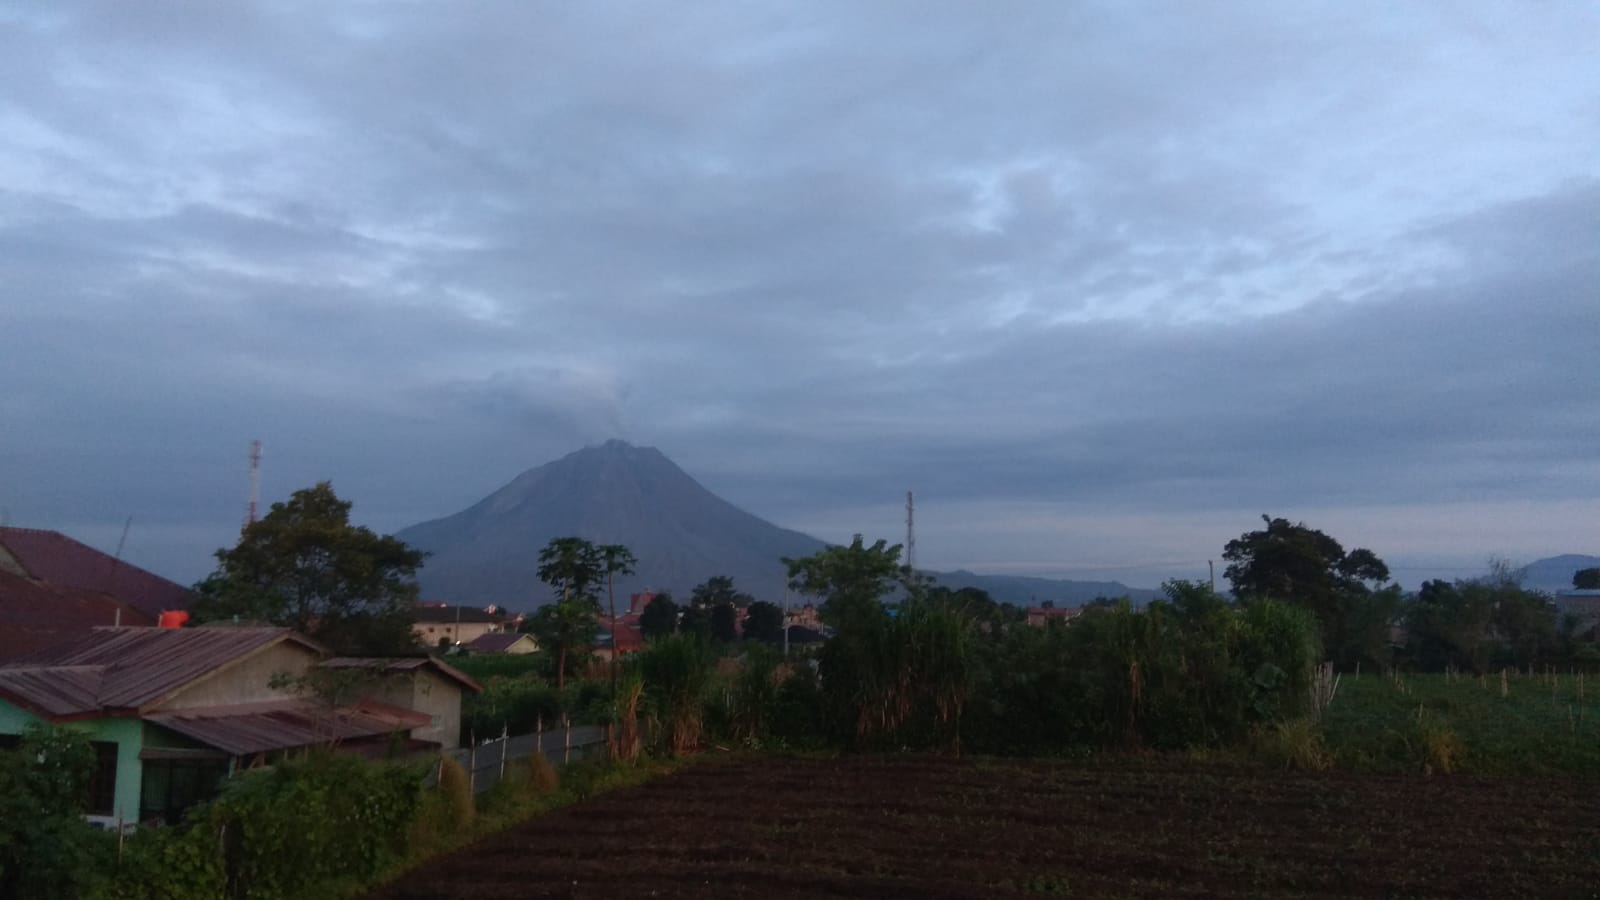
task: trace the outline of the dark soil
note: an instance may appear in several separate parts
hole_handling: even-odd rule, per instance
[[[1037,761],[959,760],[928,755],[829,759],[759,759],[697,767],[542,817],[417,868],[368,900],[569,897],[575,898],[1032,897],[1265,898],[1600,897],[1600,799],[1586,782],[1549,779],[1320,775],[1179,765],[1100,767]]]

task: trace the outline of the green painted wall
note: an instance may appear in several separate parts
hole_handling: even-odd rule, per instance
[[[85,733],[91,740],[116,743],[118,747],[118,761],[115,791],[115,806],[112,816],[113,821],[119,817],[126,823],[136,823],[138,818],[142,775],[142,764],[140,758],[144,730],[142,721],[132,718],[107,718],[71,723],[67,726]],[[21,734],[27,725],[40,720],[32,714],[0,699],[0,734]]]

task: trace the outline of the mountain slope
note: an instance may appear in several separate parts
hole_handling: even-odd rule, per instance
[[[824,548],[824,542],[767,522],[713,495],[656,449],[611,441],[529,470],[466,511],[401,530],[396,536],[432,554],[419,575],[423,598],[481,605],[491,603],[520,608],[541,604],[551,596],[536,574],[538,552],[551,538],[574,535],[599,543],[618,543],[627,546],[639,560],[635,576],[617,579],[618,595],[647,588],[671,591],[683,600],[691,587],[716,574],[730,575],[741,589],[767,598],[781,597],[785,573],[779,558],[805,556]]]
[[[483,606],[491,603],[521,610],[549,602],[552,592],[537,579],[537,554],[551,538],[574,535],[599,543],[625,544],[639,560],[635,575],[617,579],[618,597],[647,588],[670,591],[682,601],[692,588],[715,574],[732,576],[737,587],[761,599],[782,600],[786,574],[780,558],[808,556],[826,547],[823,541],[772,524],[717,498],[656,449],[612,440],[527,471],[480,502],[459,513],[404,529],[395,536],[431,554],[419,574],[423,599]],[[1023,605],[1050,600],[1069,605],[1108,595],[1147,600],[1154,592],[1131,589],[1114,582],[1082,582],[962,573],[929,573],[942,585],[985,589],[998,601]]]
[[[1523,570],[1523,585],[1528,588],[1553,592],[1571,590],[1573,574],[1581,569],[1600,567],[1600,556],[1593,556],[1577,554],[1566,554],[1558,556],[1543,558],[1527,565]]]

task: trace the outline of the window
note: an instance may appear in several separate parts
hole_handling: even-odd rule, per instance
[[[144,761],[139,821],[159,820],[167,824],[178,824],[187,809],[212,797],[218,784],[227,773],[226,760],[214,759],[157,759]]]
[[[110,816],[115,814],[116,779],[117,775],[119,745],[113,742],[95,741],[92,745],[95,755],[95,765],[90,779],[89,790],[90,800],[88,810],[89,815]]]

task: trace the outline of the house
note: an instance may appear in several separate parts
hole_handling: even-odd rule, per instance
[[[247,627],[167,628],[99,627],[28,659],[0,666],[0,743],[13,743],[31,722],[68,723],[88,733],[97,757],[90,817],[104,824],[176,820],[188,807],[209,797],[221,780],[238,769],[268,763],[288,752],[326,745],[377,755],[397,745],[417,749],[455,745],[460,691],[478,689],[471,679],[448,673],[412,679],[412,693],[380,686],[354,700],[335,704],[307,695],[282,678],[305,678],[328,654],[319,644],[287,629]],[[419,684],[426,684],[428,695],[417,703]]]
[[[429,717],[429,724],[411,729],[411,739],[438,745],[442,749],[453,749],[459,745],[460,711],[463,691],[480,692],[482,686],[464,673],[434,657],[392,658],[338,657],[321,661],[320,668],[331,671],[360,672],[367,676],[358,687],[358,693],[364,698],[425,714]]]
[[[498,633],[508,630],[507,616],[504,611],[495,607],[482,608],[436,603],[419,603],[415,610],[414,634],[422,645],[429,648],[470,643],[485,634]]]
[[[31,656],[80,636],[98,626],[154,626],[158,621],[140,610],[111,596],[91,591],[47,584],[0,569],[0,663]]]
[[[538,651],[538,643],[531,634],[511,632],[500,632],[485,634],[468,643],[461,645],[462,650],[471,654],[499,654],[522,655]]]
[[[0,662],[29,656],[80,636],[96,626],[154,626],[163,612],[185,610],[191,593],[183,587],[53,531],[0,526]]]
[[[1052,621],[1067,622],[1083,613],[1083,607],[1072,607],[1058,608],[1043,606],[1026,609],[1026,620],[1028,625],[1035,627],[1043,627]]]
[[[644,649],[644,639],[636,617],[619,616],[614,625],[603,619],[601,625],[601,630],[596,636],[597,640],[594,655],[601,660],[610,661],[616,656],[639,652]],[[612,630],[613,626],[615,630],[616,648],[612,648]]]
[[[1557,592],[1554,599],[1559,616],[1572,615],[1577,621],[1577,633],[1591,640],[1600,637],[1600,589],[1569,589]]]

